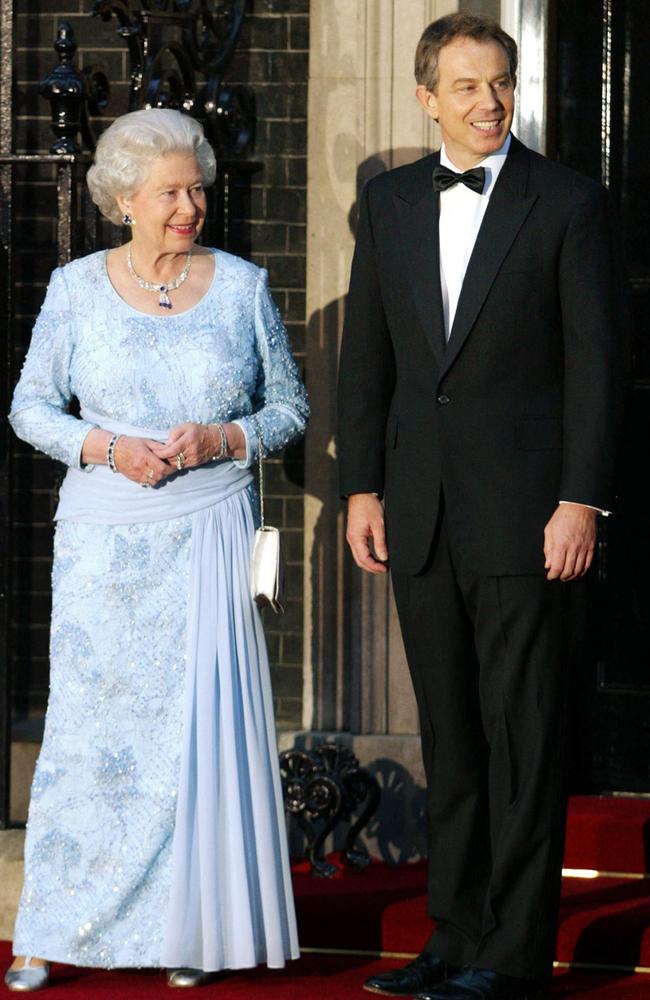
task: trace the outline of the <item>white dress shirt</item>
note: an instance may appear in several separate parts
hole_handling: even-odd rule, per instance
[[[510,148],[512,134],[508,135],[501,148],[480,162],[486,173],[484,187],[480,195],[461,182],[446,191],[440,192],[439,237],[440,249],[440,275],[446,338],[450,336],[467,267],[493,190]],[[463,172],[449,158],[443,143],[440,152],[440,164],[456,172]],[[611,512],[592,507],[607,517]],[[571,501],[559,500],[560,505]]]
[[[446,337],[449,339],[468,263],[492,192],[509,150],[512,137],[509,133],[501,148],[481,161],[480,166],[485,169],[486,175],[483,191],[480,195],[462,183],[440,193],[439,235],[440,245],[440,274]],[[440,153],[440,164],[456,172],[462,172],[448,157],[443,143]]]

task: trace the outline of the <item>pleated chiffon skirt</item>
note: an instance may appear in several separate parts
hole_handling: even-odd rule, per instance
[[[267,653],[259,614],[249,595],[249,567],[253,533],[252,486],[246,485],[204,509],[155,523],[98,524],[58,521],[55,544],[50,692],[43,745],[34,777],[26,842],[25,883],[15,930],[14,952],[88,967],[191,967],[214,971],[266,964],[276,968],[299,955],[286,840]]]

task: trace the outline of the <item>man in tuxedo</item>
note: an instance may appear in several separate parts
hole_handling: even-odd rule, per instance
[[[368,991],[391,995],[416,994],[422,1000],[533,1000],[548,996],[559,898],[565,821],[563,759],[567,682],[567,599],[571,583],[586,574],[594,551],[597,514],[611,511],[614,456],[623,404],[626,358],[619,261],[614,246],[606,193],[600,185],[527,149],[512,134],[517,45],[493,20],[461,12],[438,20],[425,29],[416,54],[417,100],[441,128],[441,152],[373,178],[362,196],[341,356],[338,448],[342,492],[348,499],[348,539],[356,564],[372,574],[390,571],[409,665],[418,703],[429,812],[429,906],[437,928],[414,963],[366,981]]]

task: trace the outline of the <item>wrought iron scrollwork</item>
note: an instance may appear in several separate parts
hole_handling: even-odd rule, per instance
[[[106,21],[115,15],[120,25],[120,33],[127,37],[139,38],[143,65],[146,61],[148,44],[147,32],[142,30],[142,26],[157,20],[161,23],[174,24],[182,29],[186,51],[192,54],[195,68],[206,75],[222,73],[235,48],[245,16],[249,0],[139,0],[95,0],[92,13]]]
[[[118,33],[127,45],[130,67],[129,111],[152,106],[174,108],[191,114],[202,122],[208,137],[221,160],[244,157],[252,149],[255,129],[255,103],[253,93],[246,87],[225,84],[223,76],[236,45],[250,0],[95,0],[91,14],[108,23],[115,17]],[[71,25],[65,21],[60,23],[55,48],[61,62],[40,86],[41,93],[49,99],[56,141],[50,151],[59,155],[80,153],[79,132],[86,150],[93,152],[96,142],[89,118],[108,104],[109,88],[105,75],[92,69],[79,72],[73,64],[77,47]]]
[[[212,101],[210,89],[207,84],[203,93],[207,99],[204,109],[204,118],[213,117],[213,126],[217,147],[236,157],[241,156],[252,146],[254,139],[254,127],[256,118],[254,98],[252,92],[241,86],[220,85],[217,90],[216,100]]]
[[[341,822],[351,822],[341,854],[344,865],[358,870],[368,866],[370,858],[365,847],[357,838],[377,809],[380,797],[380,787],[373,775],[359,765],[359,761],[349,748],[333,743],[321,743],[308,750],[289,750],[280,754],[280,766],[285,808],[296,820],[306,839],[306,854],[312,866],[312,874],[323,877],[332,877],[337,871],[336,866],[326,861],[322,855],[325,841]]]
[[[184,6],[188,8],[194,7],[196,10],[189,47],[197,54],[198,68],[207,75],[222,73],[234,51],[246,12],[247,0],[187,0]]]
[[[224,71],[234,51],[250,0],[139,0],[95,0],[92,14],[107,22],[114,16],[118,23],[118,32],[128,45],[131,83],[129,106],[131,111],[144,107],[169,107],[186,111],[201,120],[211,141],[222,157],[242,156],[251,149],[254,137],[255,107],[252,93],[243,87],[225,86],[223,79]]]

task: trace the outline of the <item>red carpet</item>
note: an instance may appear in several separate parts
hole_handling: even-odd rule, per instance
[[[641,876],[650,870],[650,799],[575,797],[570,804],[565,867],[608,873],[595,878],[564,878],[556,959],[562,966],[556,971],[554,997],[621,998],[650,998],[650,879],[620,876]],[[368,871],[358,874],[343,870],[331,883],[312,879],[302,867],[294,872],[302,946],[404,953],[416,952],[427,938],[431,925],[426,916],[425,865],[419,864],[391,868],[375,863]],[[634,968],[647,970],[645,974],[630,975]]]
[[[570,799],[567,832],[567,840],[564,863],[566,867],[590,868],[609,872],[650,873],[650,798],[575,796]]]
[[[622,874],[641,875],[650,868],[650,799],[583,798],[571,800],[565,867],[597,870],[608,874],[592,879],[564,878],[557,957],[562,966],[555,971],[553,997],[587,1000],[650,1000],[650,878],[623,878]],[[223,975],[197,995],[228,1000],[293,1000],[363,1000],[362,982],[373,972],[394,966],[421,947],[429,934],[425,895],[426,871],[423,863],[390,867],[376,862],[364,873],[342,871],[332,880],[315,879],[308,874],[305,865],[295,865],[294,878],[303,958],[281,971],[258,970]],[[106,972],[55,966],[51,987],[44,996],[53,1000],[143,1000],[170,995],[162,972]],[[10,944],[0,941],[0,962],[5,968],[10,960]],[[334,949],[338,954],[310,954],[310,949]],[[378,952],[391,953],[391,958],[377,959]],[[633,976],[632,970],[642,967],[648,972]]]
[[[361,989],[361,983],[371,974],[395,966],[395,962],[370,960],[366,958],[335,956],[307,955],[281,971],[255,970],[251,972],[223,975],[217,981],[190,995],[218,1000],[361,1000],[372,996]],[[45,1000],[164,1000],[179,996],[181,991],[169,991],[163,973],[148,971],[118,971],[106,972],[80,969],[64,966],[54,966],[50,988],[41,994]],[[571,971],[558,974],[554,981],[553,998],[589,1000],[647,1000],[650,995],[649,977]],[[0,941],[0,962],[4,969],[10,960],[10,945]],[[5,996],[12,996],[6,988],[0,987]]]
[[[419,876],[419,888],[403,884],[402,870],[375,866],[367,873],[354,875],[346,873],[336,882],[320,883],[314,888],[306,875],[295,877],[302,946],[407,953],[418,950],[424,943],[432,926],[426,917],[425,875],[423,866],[417,865],[409,875],[409,881]],[[558,961],[630,967],[641,966],[650,968],[650,905],[648,880],[599,879],[564,879],[557,953]]]
[[[609,879],[596,879],[590,881],[564,879],[563,896],[560,914],[560,924],[556,957],[563,962],[590,963],[630,967],[641,966],[650,969],[650,881],[625,881]],[[650,999],[650,974],[648,980],[648,996]]]
[[[366,950],[375,952],[408,953],[419,950],[426,940],[432,926],[426,917],[425,868],[419,865],[394,868],[376,865],[364,874],[343,873],[335,882],[317,882],[306,875],[294,875],[299,914],[301,945],[305,947]],[[650,881],[606,878],[586,879],[565,878],[564,882],[556,957],[560,962],[650,968]],[[647,994],[650,1000],[650,975]]]

